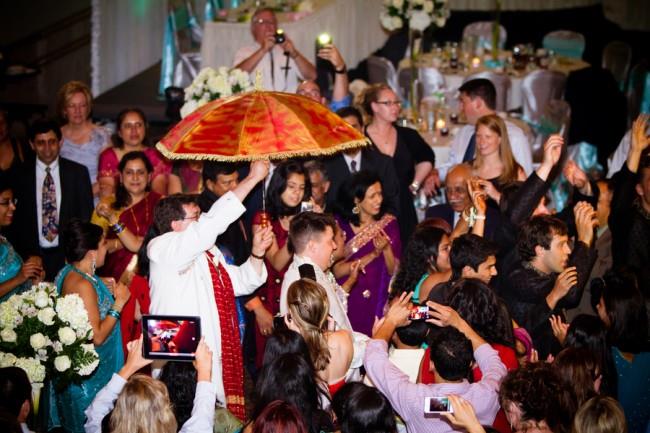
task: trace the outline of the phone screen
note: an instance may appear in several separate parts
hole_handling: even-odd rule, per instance
[[[167,359],[191,361],[195,359],[194,355],[201,336],[200,318],[192,316],[174,316],[146,315],[142,318],[143,334],[143,356],[148,359]]]
[[[425,407],[424,409],[425,413],[442,413],[453,412],[451,405],[449,401],[448,397],[427,397],[425,400]]]

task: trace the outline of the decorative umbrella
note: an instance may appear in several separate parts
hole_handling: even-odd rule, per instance
[[[328,155],[347,149],[357,148],[366,145],[369,140],[323,105],[300,95],[277,92],[254,91],[213,101],[200,107],[180,121],[156,146],[168,159],[212,160],[228,162],[249,161],[261,159],[281,159],[296,157]]]

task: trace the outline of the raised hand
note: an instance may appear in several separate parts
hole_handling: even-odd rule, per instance
[[[458,328],[462,320],[458,313],[452,308],[448,306],[442,305],[432,301],[427,301],[427,306],[429,306],[429,319],[426,321],[440,327],[451,326],[455,328]]]
[[[552,315],[549,319],[553,333],[553,334],[560,343],[560,344],[564,344],[567,334],[569,328],[569,324],[563,322],[561,317],[556,315]]]
[[[650,120],[650,114],[640,114],[635,120],[633,124],[632,131],[630,152],[637,152],[640,154],[650,143],[650,136],[646,133],[648,121]]]
[[[129,377],[144,367],[152,363],[153,361],[149,359],[145,359],[143,355],[143,336],[141,335],[139,339],[128,342],[127,347],[128,353],[126,361],[124,365],[118,374],[128,380]]]
[[[129,289],[123,282],[119,282],[115,285],[113,293],[115,298],[115,304],[119,306],[120,309],[126,304],[129,299],[131,294]]]
[[[274,236],[271,226],[261,227],[263,226],[257,226],[253,230],[253,237],[252,246],[251,250],[254,255],[259,256],[264,256],[266,252],[273,242]]]
[[[500,202],[501,194],[495,187],[493,183],[487,180],[482,179],[477,177],[471,180],[479,187],[472,188],[475,190],[479,189],[485,193],[489,197],[493,200],[498,203]],[[472,189],[468,184],[468,189],[471,193]]]
[[[574,208],[575,221],[578,240],[583,242],[588,246],[590,246],[594,237],[594,228],[597,227],[598,223],[597,213],[589,203],[585,202],[578,202]]]
[[[564,144],[564,140],[562,136],[557,134],[552,134],[547,140],[544,145],[543,160],[542,164],[546,163],[553,166],[557,164],[561,156],[562,148]]]
[[[207,382],[211,381],[212,363],[212,359],[213,353],[205,342],[205,337],[201,337],[195,352],[195,360],[192,362],[197,372],[197,382],[203,381]]]
[[[386,322],[390,322],[396,327],[400,327],[408,325],[410,323],[409,316],[412,308],[411,299],[413,292],[403,292],[397,300],[394,300],[384,318]]]
[[[546,299],[548,304],[551,309],[555,308],[556,304],[565,296],[566,296],[572,287],[577,284],[578,280],[576,267],[569,267],[559,274],[553,288]]]
[[[345,67],[345,63],[339,51],[335,45],[331,44],[320,49],[317,54],[318,57],[329,61],[333,65],[335,70],[340,70]]]
[[[479,215],[485,215],[487,206],[486,199],[487,194],[486,190],[488,187],[487,185],[483,186],[479,178],[472,180],[468,180],[467,183],[468,189],[473,206],[475,207]],[[491,182],[487,181],[483,181],[490,185],[493,189],[494,188]]]
[[[258,182],[262,180],[269,174],[270,164],[269,160],[258,160],[250,163],[250,171],[249,176]]]

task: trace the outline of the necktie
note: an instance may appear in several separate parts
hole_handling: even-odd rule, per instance
[[[358,171],[357,167],[357,163],[356,160],[352,160],[350,164],[352,173],[356,173]]]
[[[46,174],[42,188],[42,233],[47,241],[52,242],[58,234],[57,220],[58,218],[57,213],[56,192],[54,180],[50,172],[50,167],[45,168]]]
[[[471,137],[466,151],[463,158],[463,162],[470,162],[474,159],[475,155],[476,134],[474,132]]]

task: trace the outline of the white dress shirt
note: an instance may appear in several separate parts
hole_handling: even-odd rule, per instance
[[[264,90],[294,93],[298,87],[299,81],[299,71],[297,66],[293,59],[285,55],[283,50],[279,45],[275,45],[271,51],[266,53],[262,59],[250,73],[252,81],[255,82],[257,70],[261,72]],[[235,55],[233,67],[237,65],[249,57],[261,47],[257,44],[240,48]],[[287,64],[287,59],[289,59],[289,69],[285,72],[285,67]]]
[[[356,165],[356,170],[357,172],[361,170],[361,151],[358,151],[354,157],[352,157],[345,153],[343,153],[343,157],[347,165],[350,172],[353,173],[354,171],[352,168],[352,161],[355,161]]]
[[[209,250],[214,254],[214,261],[219,262],[225,267],[232,282],[235,297],[250,294],[265,282],[267,277],[266,267],[262,266],[261,274],[255,270],[250,258],[240,266],[234,266],[226,263],[222,254],[214,245],[216,238],[244,213],[245,209],[234,193],[228,192],[215,202],[207,213],[202,214],[197,222],[193,222],[182,232],[169,232],[155,238],[148,244],[147,251],[150,262],[150,288],[151,302],[150,311],[154,314],[201,316],[201,330],[206,342],[213,352],[212,380],[217,386],[217,397],[222,404],[226,401],[222,378],[221,341],[219,319],[212,280],[205,252]]]
[[[46,167],[49,167],[37,158],[36,159],[36,206],[38,230],[39,239],[39,243],[42,248],[48,248],[57,247],[59,243],[59,236],[57,235],[52,241],[48,241],[43,235],[42,230],[42,193],[43,185],[46,175]],[[59,160],[58,158],[49,165],[50,169],[50,173],[54,180],[56,196],[57,218],[60,218],[60,214],[62,195],[59,171]]]
[[[523,169],[527,177],[533,172],[531,146],[524,132],[517,126],[509,121],[505,120],[510,144],[513,156],[516,161]],[[475,125],[465,125],[458,131],[451,144],[448,162],[437,167],[442,180],[445,178],[449,168],[455,165],[463,162],[463,158],[468,147],[471,137],[475,131]]]

